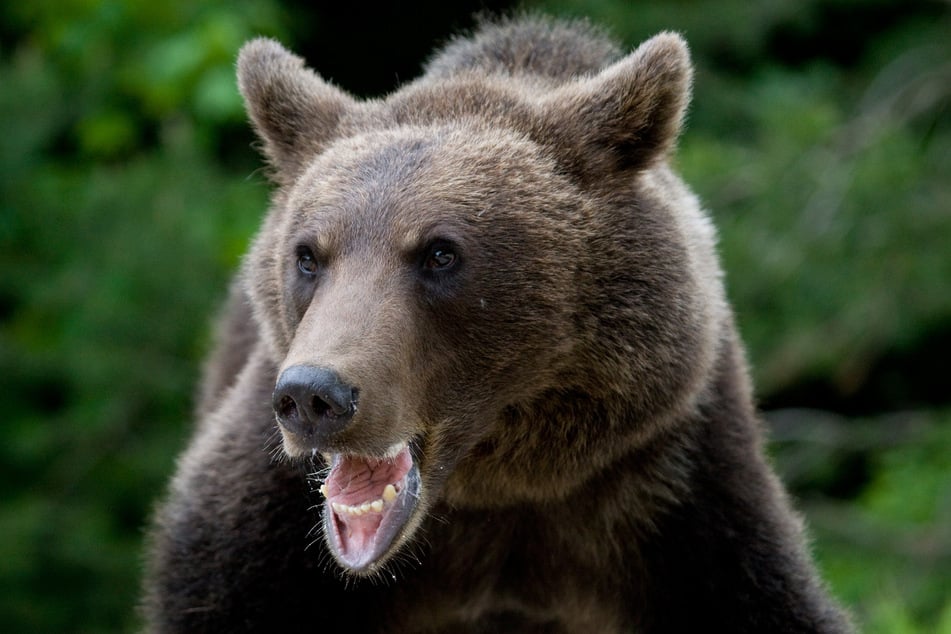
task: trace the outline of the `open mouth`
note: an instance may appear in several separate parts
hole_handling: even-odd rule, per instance
[[[326,500],[324,508],[324,526],[332,553],[339,563],[354,572],[368,571],[385,555],[410,518],[417,502],[420,482],[418,469],[412,458],[408,444],[395,447],[386,458],[371,458],[338,454],[333,456],[329,475],[320,489]]]

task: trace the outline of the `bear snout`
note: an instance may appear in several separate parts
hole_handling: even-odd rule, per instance
[[[352,419],[358,399],[358,389],[342,380],[337,372],[329,368],[306,365],[294,365],[283,371],[277,381],[271,402],[278,421],[285,430],[306,440],[318,449],[324,445],[336,434],[346,428]]]

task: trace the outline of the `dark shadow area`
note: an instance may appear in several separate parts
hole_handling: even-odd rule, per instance
[[[906,346],[889,350],[865,366],[864,377],[857,381],[850,380],[856,387],[846,390],[831,376],[805,378],[786,389],[763,397],[761,407],[767,411],[792,407],[825,410],[845,416],[866,416],[884,412],[946,406],[951,404],[951,382],[948,377],[947,365],[951,350],[951,324],[941,323],[922,330],[911,344]]]
[[[475,24],[474,15],[483,12],[494,14],[505,12],[515,6],[515,2],[500,0],[465,0],[453,3],[428,0],[408,6],[402,3],[385,3],[369,9],[361,3],[317,3],[298,1],[286,3],[288,11],[295,17],[290,26],[295,52],[302,56],[325,78],[351,93],[362,97],[379,96],[420,75],[422,65],[434,49],[447,40],[448,34],[463,32]]]

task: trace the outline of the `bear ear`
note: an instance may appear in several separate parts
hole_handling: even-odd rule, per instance
[[[264,143],[264,152],[275,171],[274,177],[279,184],[289,184],[299,175],[314,156],[323,150],[336,135],[339,122],[345,112],[357,103],[351,96],[327,83],[305,65],[303,60],[289,52],[274,40],[259,38],[244,45],[239,54],[237,64],[238,85],[245,102],[248,113],[259,136]]]
[[[548,123],[546,133],[569,162],[569,167],[587,179],[596,179],[612,172],[642,169],[667,155],[676,142],[690,97],[692,70],[687,44],[678,34],[666,32],[653,37],[628,55],[596,75],[579,79],[558,89],[546,99],[544,118]]]

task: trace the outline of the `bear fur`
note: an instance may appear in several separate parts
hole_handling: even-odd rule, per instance
[[[588,24],[527,17],[485,24],[471,37],[454,40],[432,58],[423,76],[383,99],[360,101],[326,82],[273,40],[248,42],[238,60],[239,85],[277,184],[271,208],[235,282],[200,394],[200,420],[152,526],[143,611],[153,632],[327,631],[384,632],[846,632],[849,620],[827,595],[806,550],[800,521],[765,458],[743,353],[725,296],[712,227],[695,197],[668,165],[689,99],[692,71],[686,44],[677,34],[661,33],[628,54]],[[380,504],[361,509],[353,480],[361,478]]]

